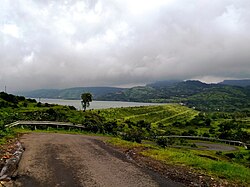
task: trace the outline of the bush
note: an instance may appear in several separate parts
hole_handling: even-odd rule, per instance
[[[26,103],[25,101],[23,104],[23,107],[27,107],[28,105],[27,101]]]
[[[222,155],[222,151],[216,151],[216,155]]]
[[[0,121],[0,131],[6,130],[5,129],[4,123],[1,119]]]
[[[78,110],[73,106],[68,106],[70,110]]]
[[[209,137],[211,136],[207,133],[203,133],[203,137]]]
[[[140,143],[141,143],[142,139],[143,139],[143,135],[141,131],[138,129],[132,129],[132,128],[128,130],[122,135],[122,139],[129,141]]]
[[[96,132],[100,131],[100,129],[97,124],[90,122],[92,121],[87,121],[89,122],[85,123],[86,128],[89,132],[90,131],[94,133],[98,133]]]
[[[0,92],[0,98],[4,99],[5,101],[15,104],[19,103],[18,102],[18,101],[17,97],[11,94],[8,94],[4,92]]]
[[[185,131],[181,134],[184,136],[197,136],[197,131],[191,129],[187,131]]]
[[[158,145],[164,148],[167,147],[168,143],[168,142],[167,138],[161,137],[156,140],[157,145]]]
[[[164,148],[168,146],[169,145],[173,145],[175,143],[174,139],[172,139],[164,137],[159,137],[159,139],[158,137],[156,141],[157,145],[158,145]]]
[[[117,128],[118,126],[116,121],[111,121],[113,122],[108,122],[104,124],[104,133],[107,133],[116,135],[117,133]]]

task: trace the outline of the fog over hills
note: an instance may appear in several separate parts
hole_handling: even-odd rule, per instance
[[[113,93],[120,92],[124,89],[123,88],[109,87],[74,87],[76,88],[58,89],[42,89],[24,92],[19,92],[16,94],[21,95],[28,97],[35,98],[45,98],[64,99],[79,99],[81,98],[81,94],[85,92],[89,92],[93,95],[94,99],[95,99],[101,96],[105,95],[109,93]]]
[[[221,84],[227,85],[242,86],[243,87],[250,86],[250,79],[246,79],[242,80],[223,80],[225,81],[218,83]]]
[[[171,81],[161,81],[149,84],[145,86],[138,86],[130,88],[101,87],[80,87],[57,90],[53,89],[34,90],[34,91],[18,93],[18,95],[22,95],[33,98],[46,98],[69,99],[80,99],[80,95],[84,92],[89,92],[93,94],[94,100],[113,101],[121,101],[144,102],[167,103],[179,103],[202,110],[207,111],[221,110],[228,111],[243,110],[250,107],[250,86],[247,86],[247,81],[245,80],[229,81],[230,85],[221,83],[217,84],[208,84],[195,80],[191,80],[181,81],[173,80]],[[245,86],[238,86],[243,85]]]

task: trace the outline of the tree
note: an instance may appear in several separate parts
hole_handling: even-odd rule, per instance
[[[90,93],[83,93],[81,96],[82,101],[81,102],[84,112],[86,109],[86,108],[90,106],[90,102],[92,102],[92,94]]]

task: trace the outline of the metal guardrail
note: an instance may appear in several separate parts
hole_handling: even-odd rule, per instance
[[[177,138],[192,139],[205,140],[210,141],[214,141],[226,143],[231,144],[242,146],[246,149],[248,149],[250,146],[249,144],[239,141],[232,140],[220,139],[207,137],[195,136],[181,136],[172,135],[168,136],[159,136],[157,137],[173,138]]]
[[[17,121],[15,122],[14,122],[10,124],[5,125],[5,127],[10,128],[17,126],[25,126],[23,125],[34,126],[36,129],[36,126],[49,126],[58,128],[61,127],[67,127],[72,128],[85,129],[86,127],[82,125],[76,124],[77,125],[70,123],[61,122],[49,121]]]
[[[82,125],[63,122],[47,121],[17,121],[10,124],[5,125],[5,127],[10,128],[21,125],[21,126],[23,125],[34,126],[36,130],[36,126],[53,126],[57,128],[61,127],[65,127],[82,129],[86,129],[86,127]],[[246,150],[247,149],[250,147],[250,145],[240,141],[231,140],[212,138],[208,137],[194,136],[180,136],[172,135],[170,136],[157,136],[159,139],[159,137],[174,138],[179,138],[194,139],[212,141],[214,141],[226,143],[243,146]]]

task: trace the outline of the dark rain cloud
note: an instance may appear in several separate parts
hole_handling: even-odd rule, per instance
[[[78,86],[108,86],[139,85],[156,80],[171,79],[198,79],[208,81],[217,81],[225,78],[250,78],[250,73],[250,37],[249,33],[250,27],[250,0],[207,0],[201,1],[191,0],[187,1],[179,0],[127,0],[122,1],[118,0],[52,1],[36,1],[20,0],[15,1],[2,0],[0,10],[0,91],[6,84],[10,91],[43,88],[60,88]]]

